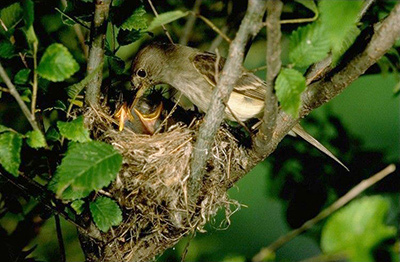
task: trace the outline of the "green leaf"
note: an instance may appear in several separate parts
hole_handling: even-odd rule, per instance
[[[108,56],[108,61],[112,70],[118,75],[124,74],[123,73],[125,69],[125,62],[120,58],[116,56]]]
[[[35,130],[27,133],[26,134],[27,139],[26,141],[29,146],[33,148],[38,148],[45,147],[46,145],[45,137],[43,135],[40,131],[36,130]]]
[[[61,44],[56,43],[49,46],[46,50],[41,60],[37,69],[39,75],[48,80],[55,82],[62,81],[70,77],[79,70],[79,64],[75,60],[71,54],[66,47]]]
[[[123,46],[123,45],[127,45],[132,43],[140,39],[142,35],[142,33],[138,30],[130,30],[132,31],[124,30],[119,30],[117,38],[118,43]]]
[[[45,135],[46,139],[46,140],[53,141],[58,141],[61,137],[61,136],[58,131],[54,127],[50,127],[47,131]]]
[[[94,77],[103,67],[103,64],[101,64],[81,81],[80,82],[68,87],[67,88],[67,93],[70,98],[74,100],[76,99],[76,98],[79,94],[84,88]]]
[[[354,28],[359,18],[359,14],[361,9],[363,5],[363,1],[359,0],[354,0],[350,1],[346,0],[338,0],[334,1],[328,0],[322,0],[319,5],[320,6],[321,18],[322,25],[333,50],[335,57],[341,56],[337,53],[341,50],[342,43]]]
[[[354,25],[348,32],[346,36],[343,40],[340,45],[334,46],[332,48],[332,63],[335,65],[343,54],[349,49],[354,42],[361,31]]]
[[[24,0],[23,2],[22,0],[23,15],[23,19],[25,23],[25,27],[28,28],[32,26],[33,25],[34,17],[34,4],[32,0]]]
[[[301,93],[305,90],[306,86],[306,82],[305,78],[299,71],[292,69],[282,69],[278,76],[276,80],[276,84],[275,88],[277,97],[280,103],[283,110],[287,113],[291,115],[292,117],[297,118],[298,116],[301,103]]]
[[[79,199],[74,201],[71,204],[71,208],[74,209],[74,210],[78,215],[82,213],[84,209],[84,206],[85,202],[83,200]]]
[[[18,71],[16,75],[14,77],[14,83],[20,85],[26,84],[28,82],[30,73],[32,71],[29,69],[23,69],[19,71]]]
[[[290,48],[289,57],[291,62],[297,67],[307,67],[316,62],[320,61],[325,58],[330,50],[330,43],[320,23],[313,23],[299,28],[291,34],[290,39]]]
[[[389,211],[390,203],[384,198],[380,196],[370,196],[361,198],[352,202],[331,216],[322,229],[321,242],[322,250],[326,253],[345,253],[348,257],[349,261],[375,261],[372,253],[375,247],[383,241],[396,235],[396,228],[385,224],[386,217]]]
[[[5,26],[9,31],[19,23],[23,17],[23,10],[18,2],[13,4],[8,6],[8,7],[1,9],[0,13],[0,17],[3,22]],[[4,33],[5,32],[4,28],[0,25],[0,32]]]
[[[103,142],[95,141],[84,143],[73,143],[68,149],[66,155],[63,159],[61,165],[59,166],[55,175],[48,185],[50,189],[63,199],[70,200],[86,197],[94,190],[98,190],[106,186],[115,179],[122,164],[122,156],[110,145]]]
[[[116,202],[109,198],[105,197],[98,197],[95,201],[90,203],[89,207],[94,221],[96,225],[101,231],[106,232],[113,226],[116,226],[120,224],[122,220],[122,212],[120,208]]]
[[[83,117],[84,116],[80,116],[74,120],[69,122],[65,122],[59,121],[57,122],[57,126],[62,136],[63,136],[72,141],[79,142],[87,142],[91,140],[90,137],[89,130],[84,126]]]
[[[317,15],[318,13],[318,9],[314,1],[315,0],[295,0],[295,2],[297,2],[301,4],[312,11]]]
[[[0,133],[6,132],[7,131],[11,131],[12,129],[3,125],[0,124]]]
[[[188,15],[189,14],[188,10],[187,12],[183,12],[179,10],[175,10],[177,11],[164,12],[166,13],[161,14],[153,19],[149,26],[147,30],[150,31],[151,31],[160,26],[172,22]]]
[[[12,132],[7,132],[0,134],[0,163],[6,171],[14,175],[14,176],[18,176],[19,172],[18,170],[21,162],[20,155],[21,148],[22,144],[22,139],[20,135]]]
[[[13,44],[12,44],[8,41],[1,41],[0,44],[0,58],[3,58],[7,59],[12,58],[13,54],[14,56],[14,51],[15,49]]]
[[[133,30],[131,29],[138,30],[143,30],[147,28],[147,21],[144,15],[146,12],[143,5],[136,9],[135,9],[131,16],[126,20],[124,21],[120,27],[121,29],[126,30]]]

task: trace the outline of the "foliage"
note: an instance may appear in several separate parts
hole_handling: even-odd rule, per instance
[[[22,140],[21,136],[13,132],[5,132],[0,135],[0,163],[4,169],[15,176],[18,176],[19,172],[18,170],[21,162],[20,155],[21,148],[22,144]]]
[[[114,201],[109,198],[105,197],[98,197],[94,202],[90,203],[90,209],[93,219],[96,224],[98,228],[104,232],[108,231],[111,226],[115,226],[122,222],[122,213],[118,205]]]

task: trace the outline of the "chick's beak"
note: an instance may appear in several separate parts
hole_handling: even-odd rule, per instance
[[[115,119],[116,117],[119,123],[119,131],[121,131],[124,129],[125,123],[125,122],[127,119],[132,120],[133,118],[133,117],[127,104],[124,104],[118,111],[115,115]]]

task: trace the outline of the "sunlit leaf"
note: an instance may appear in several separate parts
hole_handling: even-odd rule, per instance
[[[55,82],[62,81],[70,77],[79,70],[79,65],[65,46],[56,43],[49,46],[46,50],[40,62],[37,70],[40,76],[48,80]]]
[[[69,122],[65,122],[59,121],[57,122],[57,126],[59,130],[61,135],[72,141],[81,142],[87,142],[91,140],[90,137],[89,130],[84,126],[83,117],[84,116],[80,116],[74,120]]]
[[[277,97],[280,103],[283,110],[294,118],[298,117],[300,107],[301,103],[301,93],[306,89],[306,83],[305,78],[299,71],[292,69],[282,69],[277,78],[275,88]]]
[[[172,11],[163,13],[153,19],[149,26],[147,30],[150,31],[151,31],[158,27],[162,25],[167,24],[174,21],[186,16],[190,13],[188,12],[183,12],[179,10],[175,10],[177,11]]]
[[[70,98],[75,99],[79,94],[85,87],[103,67],[103,65],[101,64],[81,81],[80,82],[75,84],[68,87],[67,88],[67,93]]]
[[[121,29],[128,30],[133,30],[131,29],[138,30],[142,30],[147,28],[147,20],[144,16],[145,13],[146,15],[146,12],[143,5],[136,9],[135,9],[131,16],[126,20],[124,21],[120,27]]]
[[[28,132],[26,135],[27,140],[26,141],[29,146],[33,148],[38,148],[45,147],[46,145],[45,137],[43,136],[42,132],[41,132],[37,130],[35,130]]]
[[[13,132],[6,132],[0,134],[0,163],[4,169],[15,176],[18,176],[19,172],[18,170],[21,162],[20,155],[21,148],[22,144],[22,140],[21,136]]]
[[[75,143],[70,146],[55,175],[48,185],[50,189],[57,194],[57,196],[63,199],[72,200],[85,197],[90,194],[93,190],[98,190],[110,184],[111,181],[115,179],[122,163],[122,157],[112,146],[103,142],[95,141],[84,143]]]
[[[329,40],[324,33],[324,31],[320,23],[313,23],[299,28],[291,34],[290,39],[290,48],[289,57],[291,62],[297,67],[307,67],[314,63],[319,61],[323,59],[327,56],[331,46]]]
[[[116,226],[120,224],[122,220],[122,213],[120,208],[116,202],[109,198],[105,197],[98,197],[95,201],[90,203],[90,210],[94,221],[96,225],[101,231],[106,232],[113,226]]]
[[[28,82],[30,73],[32,71],[29,69],[23,69],[19,71],[18,71],[16,75],[14,77],[14,83],[20,85],[26,84]]]
[[[381,196],[372,196],[362,198],[354,201],[331,216],[322,229],[321,242],[322,250],[326,253],[344,253],[350,261],[375,261],[373,257],[373,250],[378,244],[387,239],[396,235],[396,228],[392,226],[388,226],[385,222],[391,203]]]
[[[84,209],[84,206],[85,202],[83,200],[79,199],[74,201],[71,204],[71,208],[74,209],[74,210],[78,215],[82,213]]]

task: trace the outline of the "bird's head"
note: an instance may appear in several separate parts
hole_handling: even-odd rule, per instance
[[[171,44],[159,43],[153,43],[140,50],[134,59],[132,65],[132,72],[131,83],[134,89],[138,90],[136,97],[138,98],[143,95],[146,90],[150,87],[162,83],[164,83],[163,80],[168,67],[168,57],[173,50],[175,46]]]

